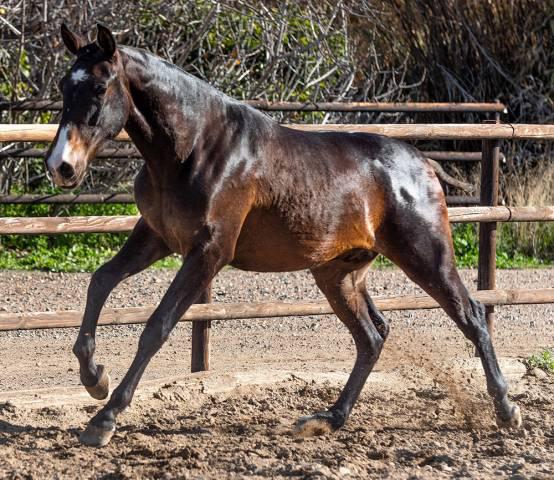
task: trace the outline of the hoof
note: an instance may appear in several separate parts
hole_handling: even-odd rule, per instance
[[[87,391],[94,399],[101,400],[106,399],[109,393],[110,378],[108,374],[107,374],[103,365],[98,365],[98,369],[99,379],[95,385],[91,386],[85,386]]]
[[[113,436],[115,432],[115,426],[111,429],[106,430],[96,426],[89,424],[85,430],[81,433],[79,439],[81,444],[94,447],[102,447],[108,444]]]
[[[328,434],[338,429],[344,424],[344,420],[337,418],[337,415],[332,412],[321,412],[313,415],[301,417],[295,424],[292,432],[295,437],[304,438]]]
[[[517,405],[513,405],[511,410],[510,417],[506,419],[498,415],[496,421],[499,428],[516,429],[520,428],[522,424],[522,419],[519,407]]]

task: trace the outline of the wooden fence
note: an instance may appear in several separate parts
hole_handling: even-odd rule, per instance
[[[507,113],[506,108],[503,104],[497,102],[493,103],[478,103],[468,102],[464,103],[446,102],[393,102],[389,103],[369,102],[301,102],[254,100],[247,100],[243,102],[258,109],[268,111],[295,111],[306,112],[321,111],[344,112],[386,112],[395,113],[399,112],[408,113],[436,113],[440,112],[451,113]],[[47,110],[58,111],[62,109],[62,102],[48,99],[29,99],[15,102],[0,102],[0,111],[38,111]]]
[[[260,110],[290,112],[312,112],[319,111],[353,113],[371,112],[392,113],[472,113],[493,115],[497,121],[501,113],[506,113],[506,107],[500,103],[426,103],[410,102],[406,103],[352,102],[271,102],[263,100],[247,100],[246,103]],[[134,203],[133,195],[122,193],[107,193],[109,194],[57,195],[0,195],[0,204],[67,204]],[[0,111],[18,112],[23,111],[57,111],[62,109],[62,102],[45,99],[29,99],[15,102],[0,102]],[[424,153],[431,159],[441,161],[481,161],[481,152],[438,152],[428,151]],[[43,148],[16,148],[12,145],[0,152],[0,158],[43,158],[47,150]],[[133,148],[106,148],[96,154],[97,159],[121,159],[140,158],[140,154]],[[462,195],[447,195],[446,200],[449,206],[480,205],[479,196]]]
[[[480,207],[466,207],[449,208],[450,222],[480,222],[478,291],[474,297],[486,304],[488,328],[494,329],[494,305],[501,305],[554,302],[554,288],[527,290],[495,290],[497,222],[518,221],[554,221],[554,207],[511,207],[497,206],[500,151],[499,147],[501,140],[554,140],[554,125],[499,124],[497,117],[494,123],[476,124],[408,124],[354,125],[346,124],[308,125],[290,124],[285,127],[309,131],[321,131],[326,130],[375,133],[408,140],[482,140],[482,152],[430,152],[429,157],[440,160],[482,161],[481,178]],[[182,320],[193,321],[192,371],[209,369],[209,333],[211,320],[272,317],[295,315],[320,315],[333,313],[326,301],[307,303],[219,304],[194,305]],[[138,218],[130,216],[91,217],[19,218],[0,218],[0,234],[36,234],[128,232],[132,229]],[[309,104],[259,103],[253,105],[268,110],[336,111],[473,112],[502,112],[505,108],[499,104],[378,104],[361,103],[339,108],[327,103]],[[81,312],[38,312],[21,314],[0,313],[0,330],[79,326]],[[52,142],[58,125],[0,125],[0,142]],[[105,309],[100,320],[101,325],[115,324],[141,323],[147,320],[152,308]],[[437,308],[436,302],[427,296],[376,298],[376,305],[383,310],[402,309]],[[72,203],[80,197],[85,201],[101,200],[118,202],[130,199],[123,194],[89,197],[64,195],[43,197],[19,196],[7,200],[24,203],[48,201],[51,197],[51,203]],[[106,150],[101,156],[129,157],[130,148]],[[12,109],[44,109],[44,104],[22,102],[18,107],[11,104]],[[43,150],[29,149],[21,157],[45,154]],[[128,136],[123,132],[117,140],[128,141]],[[58,104],[49,102],[51,109],[59,108]]]
[[[374,124],[370,125],[358,124],[284,124],[283,127],[304,131],[328,131],[361,132],[378,134],[405,140],[489,140],[493,141],[509,139],[528,140],[554,140],[554,125],[512,124],[501,123],[463,124],[447,123],[449,124]],[[0,142],[51,142],[54,138],[58,128],[58,124],[47,124],[41,125],[1,124],[0,129]],[[123,141],[130,141],[127,133],[123,131],[117,136],[116,140]]]
[[[69,233],[73,234],[82,233],[124,233],[132,230],[140,217],[136,216],[81,216],[59,217],[0,217],[0,235],[34,235],[45,234],[49,235]],[[498,222],[519,222],[554,221],[554,207],[547,206],[541,207],[523,207],[492,206],[488,207],[452,207],[448,208],[449,219],[451,223]]]
[[[183,317],[181,321],[201,322],[217,320],[223,321],[236,319],[277,318],[289,316],[312,316],[332,314],[332,310],[326,299],[312,302],[216,303],[218,304],[193,304]],[[0,313],[0,330],[20,330],[77,327],[81,325],[82,311],[60,311],[25,313]],[[554,303],[554,288],[534,289],[483,290],[472,293],[473,297],[487,306]],[[135,307],[131,308],[104,308],[99,319],[99,325],[119,325],[145,323],[149,318],[155,307]],[[375,304],[381,311],[430,309],[439,308],[435,300],[427,296],[410,296],[372,297]]]

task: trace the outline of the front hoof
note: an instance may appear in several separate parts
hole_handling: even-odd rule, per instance
[[[109,393],[110,379],[109,375],[107,374],[103,365],[98,365],[97,369],[98,373],[98,380],[96,384],[92,386],[85,386],[88,393],[95,399],[99,400],[103,400],[107,397]]]
[[[328,434],[342,427],[345,421],[343,417],[335,412],[331,411],[327,411],[308,416],[301,417],[295,424],[293,430],[293,435],[297,437],[304,438]]]
[[[115,432],[115,426],[110,429],[103,429],[94,425],[89,424],[84,431],[80,434],[79,441],[84,445],[95,447],[102,447],[108,444],[113,436]]]
[[[522,423],[522,417],[520,412],[520,408],[516,405],[513,405],[511,409],[510,416],[507,418],[503,418],[499,415],[497,415],[496,422],[499,428],[512,429],[517,429],[521,427]]]

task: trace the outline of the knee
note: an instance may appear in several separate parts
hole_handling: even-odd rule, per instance
[[[477,301],[470,297],[469,296],[470,313],[477,323],[485,324],[485,306],[481,302]]]
[[[387,320],[380,314],[372,317],[372,321],[376,329],[381,337],[383,343],[387,338],[390,332],[390,326]],[[382,343],[381,347],[382,348]]]
[[[78,337],[73,347],[73,351],[74,355],[78,358],[88,358],[92,356],[94,352],[95,346],[95,342],[94,338],[90,335],[84,336],[78,336]]]
[[[373,362],[377,360],[379,356],[384,345],[385,340],[378,334],[373,335],[369,334],[365,334],[355,338],[358,355],[362,355],[366,357],[369,362]]]
[[[463,315],[464,321],[461,326],[463,332],[468,339],[478,342],[486,341],[490,338],[485,316],[485,308],[483,304],[470,298],[469,299],[469,305]]]
[[[108,405],[113,415],[113,410],[120,412],[129,406],[131,403],[133,395],[128,388],[121,389],[117,388],[113,393],[111,397]]]
[[[166,328],[162,321],[154,321],[151,325],[147,325],[141,336],[139,340],[139,350],[152,350],[157,351],[166,341],[168,339],[170,330]]]
[[[89,293],[95,291],[111,291],[119,282],[122,277],[122,274],[114,271],[109,262],[103,265],[92,274],[91,279],[89,285]]]
[[[466,315],[467,319],[471,324],[478,332],[482,330],[488,334],[487,323],[486,325],[485,307],[483,304],[469,297],[469,308]]]
[[[367,309],[370,319],[381,338],[384,342],[386,340],[389,334],[390,330],[389,322],[387,320],[383,315],[376,307],[371,299],[365,291],[364,295],[367,307]]]

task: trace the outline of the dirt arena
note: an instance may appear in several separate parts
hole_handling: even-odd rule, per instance
[[[215,322],[212,331],[212,372],[190,375],[190,325],[181,323],[149,367],[131,407],[120,418],[118,431],[109,446],[98,450],[80,446],[77,435],[99,406],[79,387],[77,363],[71,353],[76,329],[0,333],[0,478],[212,478],[392,478],[397,479],[434,478],[554,478],[554,380],[541,372],[529,376],[520,360],[554,344],[554,305],[499,307],[496,347],[510,385],[511,396],[521,407],[524,421],[521,431],[497,431],[479,364],[472,357],[472,348],[441,310],[386,313],[393,328],[380,360],[345,429],[333,435],[303,440],[291,437],[291,426],[298,417],[324,408],[335,400],[353,364],[354,346],[346,330],[334,316]],[[11,312],[74,309],[83,307],[89,275],[0,272],[0,310]],[[220,274],[214,285],[214,302],[314,299],[321,297],[308,273],[250,274],[228,269]],[[96,358],[108,367],[114,384],[122,377],[134,354],[142,326],[100,327]],[[127,281],[115,291],[108,305],[113,307],[151,305],[158,301],[175,272],[152,270]],[[498,271],[499,288],[551,287],[554,282],[553,269]],[[388,269],[371,272],[368,285],[375,295],[422,293],[398,271]],[[462,271],[468,287],[475,289],[476,271]]]

